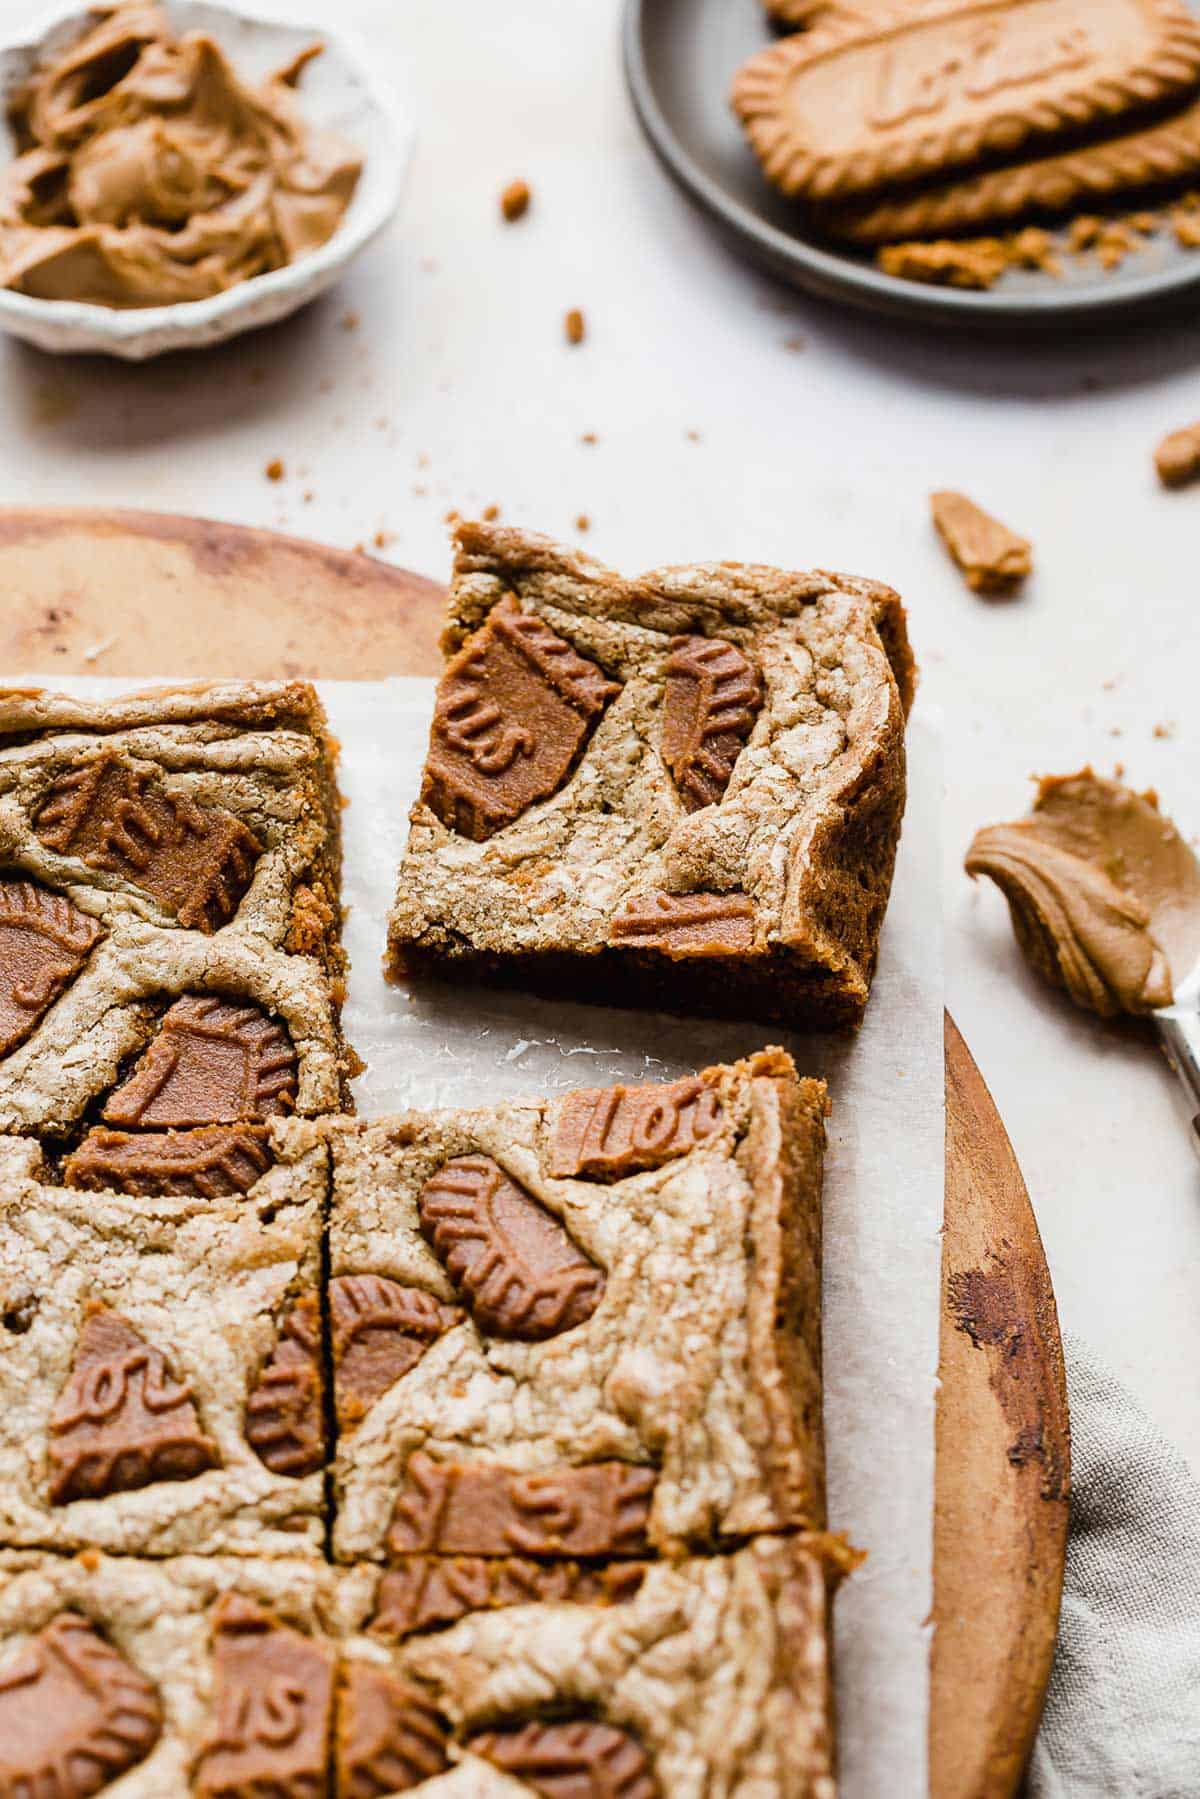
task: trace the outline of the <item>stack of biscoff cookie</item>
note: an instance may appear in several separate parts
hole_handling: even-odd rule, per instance
[[[1106,222],[1089,216],[1151,190],[1171,193],[1179,207],[1175,236],[1187,246],[1196,240],[1187,189],[1200,175],[1200,20],[1182,0],[808,0],[764,0],[771,17],[790,31],[740,69],[733,88],[733,105],[770,182],[806,205],[824,233],[848,244],[877,250],[884,268],[917,278],[986,287],[1014,263],[1054,269],[1057,248],[1035,222],[1076,214],[1065,248],[1093,251],[1110,267],[1159,221],[1144,213]],[[999,234],[964,244],[964,233]]]

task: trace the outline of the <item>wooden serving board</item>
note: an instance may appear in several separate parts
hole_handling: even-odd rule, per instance
[[[1008,1799],[1017,1789],[1040,1716],[1055,1641],[1067,1527],[1069,1439],[1065,1382],[1053,1292],[1028,1196],[1002,1124],[964,1042],[947,1019],[947,1162],[934,1548],[935,1578],[931,1726],[931,1799]],[[441,586],[364,556],[346,554],[265,532],[154,513],[0,509],[0,671],[48,670],[148,679],[312,675],[351,679],[437,672]]]

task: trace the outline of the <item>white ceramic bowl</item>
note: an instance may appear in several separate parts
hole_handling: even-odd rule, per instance
[[[46,351],[107,354],[138,362],[169,351],[209,346],[289,316],[328,289],[397,212],[416,134],[408,108],[381,89],[364,55],[325,27],[278,22],[203,0],[169,0],[168,13],[177,31],[201,30],[212,35],[228,53],[238,72],[260,79],[314,40],[324,43],[324,54],[306,69],[299,89],[304,109],[315,124],[340,131],[362,151],[366,161],[354,200],[335,236],[312,256],[206,299],[135,310],[120,310],[84,303],[38,299],[0,288],[0,327]],[[79,36],[92,15],[78,3],[41,20],[36,38],[0,49],[0,105],[6,116],[8,98],[44,53]],[[16,154],[8,125],[0,122],[0,158]]]

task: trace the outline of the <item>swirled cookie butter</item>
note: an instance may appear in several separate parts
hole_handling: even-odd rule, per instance
[[[47,58],[11,102],[9,115],[19,154],[0,180],[0,284],[35,297],[135,308],[206,298],[313,253],[332,237],[352,200],[362,169],[362,156],[348,141],[307,123],[294,88],[313,50],[255,85],[240,78],[215,40],[201,32],[176,37],[158,0],[131,0],[110,8],[82,38]]]
[[[966,859],[967,872],[992,878],[1007,897],[1019,945],[1035,968],[1083,1007],[1106,1017],[1145,1013],[1170,1004],[1176,987],[1200,961],[1200,863],[1175,826],[1161,813],[1155,793],[1140,794],[1087,768],[1076,775],[1043,779],[1029,817],[1012,824],[990,826],[977,833]]]

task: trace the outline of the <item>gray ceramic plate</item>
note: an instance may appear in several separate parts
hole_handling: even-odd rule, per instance
[[[626,0],[624,39],[626,73],[639,118],[659,158],[684,191],[708,213],[738,249],[795,286],[879,312],[945,323],[1006,328],[1109,323],[1115,317],[1181,302],[1200,293],[1200,251],[1180,250],[1169,230],[1158,233],[1114,271],[1103,271],[1092,257],[1064,257],[1062,276],[1014,269],[986,293],[936,288],[883,275],[868,259],[831,249],[806,231],[803,212],[767,186],[727,104],[732,78],[741,62],[772,39],[758,0]]]

